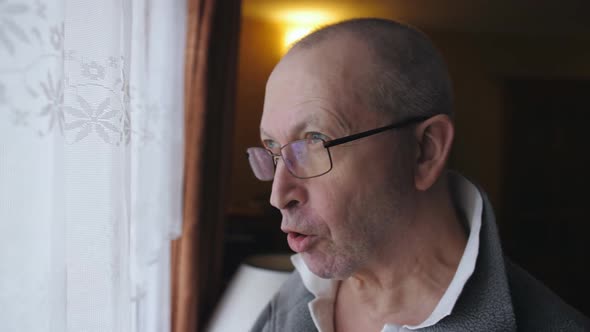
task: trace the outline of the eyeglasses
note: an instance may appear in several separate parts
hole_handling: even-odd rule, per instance
[[[257,179],[264,181],[269,181],[273,180],[278,160],[282,158],[285,165],[291,174],[295,177],[301,179],[306,179],[320,176],[329,172],[333,166],[332,160],[329,148],[383,132],[387,130],[398,129],[421,122],[429,117],[414,117],[400,122],[359,133],[327,141],[317,138],[310,138],[298,140],[288,143],[281,147],[279,154],[275,154],[271,151],[265,148],[259,147],[252,147],[247,149],[247,156],[252,170]]]

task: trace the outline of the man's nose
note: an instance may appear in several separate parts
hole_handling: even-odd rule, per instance
[[[299,179],[293,176],[289,171],[281,159],[277,163],[272,186],[272,190],[270,200],[271,205],[280,210],[289,209],[305,203],[307,198],[306,190],[305,189],[301,182],[306,180]]]

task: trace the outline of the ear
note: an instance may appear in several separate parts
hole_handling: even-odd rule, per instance
[[[415,170],[414,175],[415,186],[417,190],[426,191],[437,181],[444,169],[449,156],[454,136],[454,126],[448,115],[440,114],[427,119],[416,127],[415,132],[418,148],[416,154]]]

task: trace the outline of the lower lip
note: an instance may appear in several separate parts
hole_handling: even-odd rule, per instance
[[[306,235],[290,232],[287,236],[288,243],[290,247],[294,252],[298,253],[306,251],[310,249],[312,245],[313,239],[315,238],[314,236]]]

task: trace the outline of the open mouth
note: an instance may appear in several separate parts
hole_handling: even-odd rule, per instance
[[[292,236],[296,239],[300,237],[306,236],[306,235],[299,233],[295,232],[291,232],[291,234],[293,234]]]
[[[289,232],[287,236],[287,240],[290,247],[293,251],[297,252],[301,252],[307,250],[310,244],[310,236],[301,233],[295,232]]]

